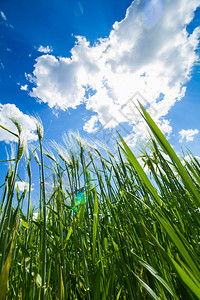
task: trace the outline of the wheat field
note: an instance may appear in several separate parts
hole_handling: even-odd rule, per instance
[[[119,134],[116,143],[117,153],[113,154],[111,150],[99,148],[86,142],[78,136],[72,138],[61,145],[55,143],[49,152],[43,144],[43,128],[41,122],[36,121],[38,137],[38,146],[27,151],[21,137],[20,123],[16,122],[18,143],[16,158],[9,162],[5,183],[1,186],[2,198],[0,204],[0,300],[7,299],[78,299],[104,300],[133,299],[200,299],[200,165],[198,160],[189,152],[190,160],[181,160],[144,108],[140,104],[140,111],[150,130],[152,136],[137,158]],[[34,179],[31,169],[32,163],[37,163],[39,182],[38,205],[36,213],[32,204],[32,183]],[[22,193],[16,185],[18,170],[23,156],[25,156],[28,184]],[[51,182],[50,189],[47,185]]]

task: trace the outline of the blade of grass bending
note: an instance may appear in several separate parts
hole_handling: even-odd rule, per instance
[[[198,206],[200,205],[200,195],[198,191],[192,181],[192,180],[187,172],[173,149],[161,131],[153,120],[144,108],[141,103],[139,103],[141,110],[141,114],[151,130],[156,139],[164,151],[164,152],[168,154],[174,163],[177,170],[179,174],[182,178],[185,185],[192,194],[194,197]]]
[[[166,281],[166,280],[163,279],[153,267],[143,260],[143,259],[133,252],[132,253],[141,265],[151,273],[152,275],[153,276],[162,284],[173,297],[175,297],[175,296],[171,288]]]
[[[1,125],[0,124],[0,128],[1,128],[8,132],[12,134],[18,138],[20,137],[18,136],[20,135],[16,134],[5,127]]]
[[[122,148],[123,151],[129,161],[134,167],[135,169],[142,181],[148,189],[150,193],[151,193],[154,198],[157,205],[161,206],[162,204],[162,203],[158,194],[157,193],[156,189],[153,186],[149,180],[146,174],[142,168],[134,155],[119,133],[118,134],[122,143],[124,147],[124,149]],[[125,148],[125,152],[124,150]]]
[[[121,294],[122,288],[123,287],[121,287],[117,295],[116,300],[119,300]]]
[[[193,270],[193,271],[199,281],[200,279],[200,274],[195,262],[190,255],[188,251],[178,236],[169,224],[161,217],[156,213],[154,213],[154,214],[160,223],[172,240],[173,242],[176,246],[180,253],[183,257],[187,263],[190,269]]]
[[[9,275],[11,260],[12,253],[12,249],[16,232],[19,220],[19,215],[18,217],[15,229],[12,240],[9,252],[5,263],[2,270],[0,277],[0,300],[4,300],[6,296],[6,292],[8,279]]]
[[[159,300],[159,298],[151,288],[150,286],[149,286],[141,279],[132,271],[132,272],[134,275],[138,280],[141,285],[151,297],[155,300]]]
[[[16,161],[16,159],[10,159],[6,160],[1,160],[0,162],[5,162]]]
[[[188,288],[196,295],[199,300],[200,298],[200,287],[195,284],[194,282],[188,275],[179,265],[172,257],[171,260],[175,268],[181,279]]]
[[[198,280],[200,279],[199,274],[200,276],[199,271],[196,265],[196,263],[192,258],[184,244],[181,240],[178,235],[171,227],[166,221],[166,220],[157,213],[153,212],[153,213],[159,222],[166,232],[170,237],[173,242],[176,246],[180,253],[188,264],[188,268],[190,268],[190,271],[189,269],[187,270],[191,272],[192,269],[192,276],[195,276],[197,279]],[[179,234],[180,236],[180,233]]]
[[[161,212],[155,213],[157,212],[152,211],[153,214],[157,219],[168,235],[176,246],[180,253],[184,258],[188,265],[190,269],[192,268],[193,272],[196,276],[199,281],[200,277],[200,274],[198,269],[196,265],[196,263],[189,253],[186,247],[186,242],[184,238],[179,231],[179,234],[185,242],[185,246],[184,244],[181,240],[178,235],[174,230],[160,214],[161,214]],[[135,198],[145,205],[139,198],[135,197]],[[129,194],[130,194],[133,196],[130,192]]]

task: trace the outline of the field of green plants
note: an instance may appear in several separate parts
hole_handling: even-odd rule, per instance
[[[77,137],[61,146],[54,143],[54,154],[43,146],[43,129],[40,121],[36,122],[38,135],[38,147],[27,152],[21,139],[21,128],[19,123],[15,120],[18,131],[18,148],[15,159],[10,162],[5,184],[1,186],[2,196],[0,204],[0,300],[22,299],[26,300],[37,299],[89,299],[93,300],[144,299],[200,299],[200,163],[191,153],[190,160],[181,161],[157,126],[141,105],[140,112],[147,123],[152,136],[137,159],[119,134],[116,144],[117,153],[113,155],[111,151],[97,148]],[[33,214],[31,185],[33,181],[31,166],[36,161],[38,165],[38,175],[40,179],[38,206],[38,214]],[[23,193],[14,185],[18,179],[18,169],[26,152],[26,165],[28,184]],[[51,179],[51,189],[46,185]],[[72,152],[72,143],[77,145]]]

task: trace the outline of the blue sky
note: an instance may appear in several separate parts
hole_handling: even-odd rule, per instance
[[[137,0],[133,1],[121,0],[93,1],[53,0],[28,1],[2,0],[0,6],[0,123],[11,130],[15,130],[8,117],[17,117],[22,124],[25,137],[30,141],[36,140],[35,127],[31,115],[39,114],[44,125],[46,141],[53,140],[60,142],[63,133],[72,130],[79,130],[81,134],[93,140],[99,138],[108,143],[115,130],[121,130],[129,145],[134,147],[138,141],[147,137],[144,123],[131,105],[139,99],[144,104],[178,152],[184,144],[199,156],[200,128],[199,118],[200,104],[200,92],[199,88],[200,74],[199,58],[200,14],[200,0]],[[3,160],[5,156],[5,146],[14,141],[12,136],[0,129],[0,153]]]

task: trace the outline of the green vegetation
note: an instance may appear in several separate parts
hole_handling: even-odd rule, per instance
[[[26,155],[26,166],[28,179],[28,186],[21,194],[18,187],[15,192],[15,184],[21,159],[24,151],[24,145],[21,139],[20,125],[14,121],[18,129],[18,151],[15,160],[11,161],[5,183],[2,187],[2,197],[0,205],[0,299],[89,299],[93,300],[104,299],[200,299],[200,178],[200,165],[197,159],[190,153],[191,160],[182,163],[168,142],[144,108],[140,105],[140,111],[153,135],[138,160],[120,135],[116,144],[117,154],[113,155],[110,151],[100,150],[88,144],[78,137],[61,146],[54,144],[56,151],[55,157],[50,151],[46,152],[42,145],[43,131],[41,123],[37,121],[37,127],[39,146]],[[36,161],[38,165],[38,172],[40,180],[38,215],[35,219],[31,205],[31,186],[33,179],[31,173],[31,164]],[[51,190],[46,186],[51,182]],[[76,147],[71,147],[73,142]]]

